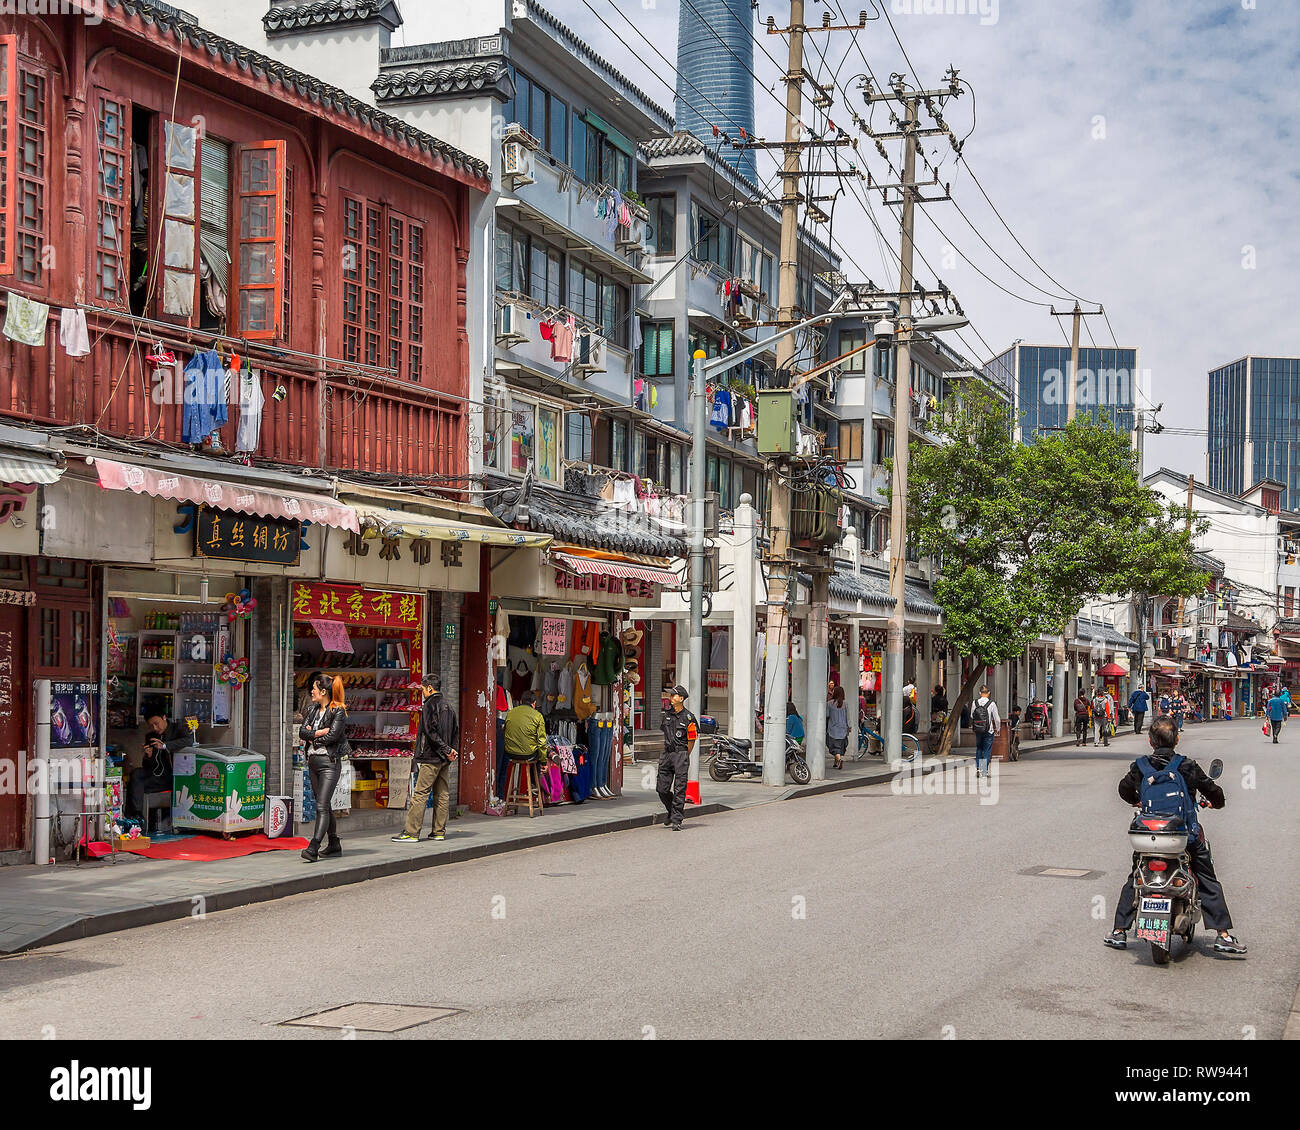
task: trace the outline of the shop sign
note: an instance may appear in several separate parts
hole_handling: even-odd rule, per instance
[[[566,652],[568,623],[565,619],[549,618],[544,618],[541,625],[541,640],[539,654],[544,655],[562,655]]]
[[[361,586],[298,582],[293,585],[293,618],[300,620],[331,620],[357,625],[392,628],[407,631],[418,629],[423,623],[423,594],[402,593],[366,588]]]
[[[443,625],[443,639],[449,641],[455,641],[458,637],[457,623],[449,622]]]
[[[300,563],[301,527],[298,521],[247,515],[229,511],[213,510],[205,506],[197,513],[195,553],[202,557],[294,566]]]
[[[657,597],[659,586],[651,582],[632,578],[624,578],[599,575],[577,575],[558,568],[555,572],[555,584],[558,589],[597,593],[628,597],[653,599]]]
[[[0,589],[0,605],[34,606],[35,602],[35,591],[22,591],[6,589]]]

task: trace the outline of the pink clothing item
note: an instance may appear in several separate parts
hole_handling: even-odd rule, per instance
[[[563,362],[571,362],[573,354],[574,332],[571,320],[557,320],[552,326],[552,360]]]
[[[557,803],[563,799],[563,785],[560,767],[555,764],[550,764],[540,773],[542,791],[545,799],[548,803]]]

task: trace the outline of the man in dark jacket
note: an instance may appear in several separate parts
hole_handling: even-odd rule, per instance
[[[391,838],[396,842],[417,842],[430,791],[434,796],[434,816],[430,839],[440,841],[445,839],[450,799],[450,765],[458,759],[459,729],[455,713],[442,694],[440,675],[430,674],[424,677],[420,688],[423,698],[414,756],[417,771],[416,784],[409,804],[403,832]]]
[[[1142,733],[1143,722],[1149,709],[1151,696],[1145,687],[1139,687],[1131,694],[1128,704],[1133,715],[1134,725],[1134,734]]]
[[[1196,877],[1206,926],[1218,932],[1213,948],[1218,952],[1243,955],[1248,951],[1230,932],[1232,925],[1221,885],[1215,873],[1210,847],[1201,829],[1194,838],[1189,837],[1187,848],[1192,870]],[[1152,751],[1148,758],[1155,769],[1162,769],[1173,758],[1180,735],[1175,721],[1166,715],[1152,722],[1148,734]],[[1178,768],[1193,800],[1202,795],[1213,809],[1222,809],[1226,802],[1223,791],[1201,768],[1195,760],[1185,759]],[[1119,949],[1127,948],[1126,932],[1132,926],[1136,913],[1133,876],[1131,868],[1117,906],[1113,931],[1104,940],[1107,945]],[[1117,787],[1120,797],[1133,806],[1140,805],[1141,770],[1135,761]]]
[[[184,722],[179,720],[169,720],[159,712],[147,717],[143,745],[143,763],[133,772],[129,786],[130,815],[139,818],[143,816],[143,800],[145,793],[171,793],[173,786],[173,755],[181,749],[193,744],[193,736]]]
[[[657,779],[657,792],[666,809],[665,826],[680,832],[683,819],[691,750],[698,738],[698,721],[692,713],[685,709],[686,689],[680,685],[673,687],[671,695],[671,709],[664,712],[661,726],[664,736],[664,751],[660,758]]]

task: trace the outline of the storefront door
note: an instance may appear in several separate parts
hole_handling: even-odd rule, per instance
[[[8,778],[14,786],[0,789],[0,851],[20,850],[24,845],[26,786],[26,768],[20,762],[20,752],[27,747],[28,721],[27,717],[26,656],[27,608],[0,604],[0,779]]]

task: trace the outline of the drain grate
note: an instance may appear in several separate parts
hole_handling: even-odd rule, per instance
[[[465,1010],[441,1006],[428,1006],[367,1002],[357,1002],[282,1022],[282,1026],[298,1026],[342,1029],[347,1028],[363,1031],[393,1033],[458,1014]]]
[[[1018,874],[1030,876],[1077,879],[1093,879],[1102,876],[1104,872],[1094,870],[1040,865],[1022,870]]]

